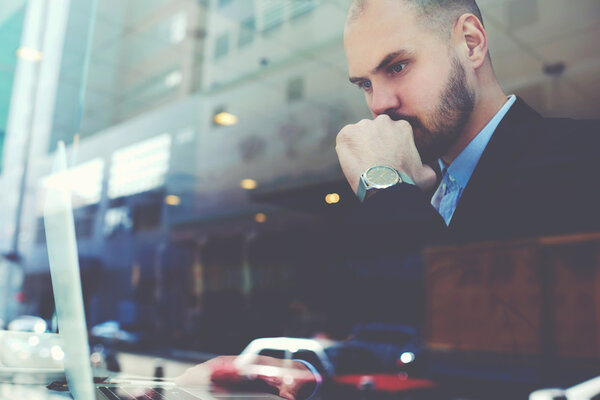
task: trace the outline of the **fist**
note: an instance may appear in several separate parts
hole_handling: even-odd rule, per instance
[[[387,115],[383,114],[372,120],[364,119],[357,123],[345,126],[337,135],[336,144],[336,150],[342,170],[353,191],[356,193],[360,177],[368,168],[377,165],[387,166],[402,172],[411,177],[420,188],[428,192],[436,182],[436,175],[432,168],[423,164],[415,144],[412,127],[406,120],[394,121]]]

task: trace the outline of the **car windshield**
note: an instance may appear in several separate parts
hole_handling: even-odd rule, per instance
[[[336,375],[347,374],[354,374],[373,373],[380,372],[384,370],[383,366],[379,360],[367,349],[356,347],[337,346],[328,348],[325,351],[335,368]]]
[[[300,350],[295,352],[293,356],[294,359],[298,359],[303,360],[308,362],[316,368],[320,373],[325,374],[327,373],[323,364],[317,355],[313,351],[309,350]]]

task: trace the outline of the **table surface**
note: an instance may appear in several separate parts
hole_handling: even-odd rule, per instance
[[[0,383],[0,399],[3,400],[64,400],[65,398],[70,399],[69,395],[65,393],[55,392],[46,389],[45,385],[33,384],[29,385],[25,384],[18,384]]]
[[[64,379],[64,374],[57,370],[52,370],[48,373],[44,373],[42,369],[38,370],[0,367],[0,400],[62,400],[71,398],[67,393],[56,392],[46,389],[46,385],[54,381]],[[153,355],[146,355],[123,353],[116,355],[122,371],[116,376],[120,379],[142,379],[151,380],[157,366],[161,365],[165,379],[174,378],[184,373],[186,369],[192,367],[195,363],[184,362],[163,358],[159,358]],[[94,376],[107,376],[112,374],[95,371]]]

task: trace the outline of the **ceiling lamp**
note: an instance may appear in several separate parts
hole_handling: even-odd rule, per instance
[[[178,206],[181,202],[181,200],[179,196],[173,195],[169,195],[165,197],[165,203],[172,206]]]
[[[240,183],[240,187],[246,190],[252,190],[256,188],[257,186],[257,181],[253,179],[243,179]]]
[[[34,62],[39,62],[43,59],[43,55],[42,52],[36,49],[31,48],[27,47],[20,47],[17,51],[16,53],[18,58],[29,61]]]
[[[237,116],[234,115],[230,113],[224,111],[216,114],[215,115],[213,119],[213,122],[218,125],[227,126],[233,125],[237,124],[238,120]]]

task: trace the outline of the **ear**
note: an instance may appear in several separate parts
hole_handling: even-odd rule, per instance
[[[459,41],[461,49],[464,53],[466,59],[471,65],[475,69],[479,68],[483,64],[487,57],[488,51],[488,43],[487,34],[480,20],[474,14],[463,14],[458,20],[455,26],[455,34]]]

